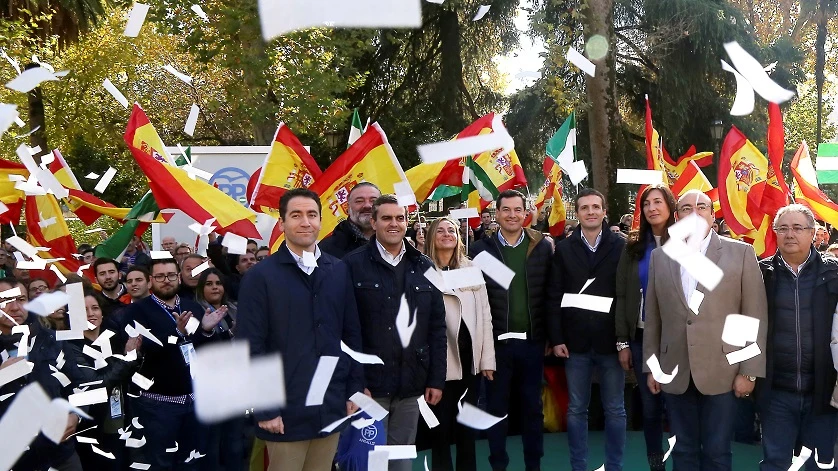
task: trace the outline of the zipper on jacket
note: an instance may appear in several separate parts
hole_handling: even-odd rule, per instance
[[[798,271],[798,276],[795,276],[795,313],[796,323],[797,359],[796,377],[797,385],[797,391],[802,391],[802,379],[801,375],[802,361],[802,353],[801,336],[800,323],[799,300],[799,277],[800,273]]]
[[[510,305],[508,291],[507,292],[507,306],[506,329],[506,333],[510,332],[509,331],[509,327]],[[499,241],[495,240],[494,243],[497,247],[499,256],[501,261],[506,265],[503,255],[502,247]]]

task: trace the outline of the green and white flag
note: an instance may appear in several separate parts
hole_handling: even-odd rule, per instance
[[[833,184],[838,183],[838,143],[821,143],[818,147],[818,151],[816,163],[817,165],[817,178],[818,184]]]
[[[360,138],[363,133],[363,129],[360,117],[357,109],[355,109],[353,113],[352,124],[350,130],[347,149],[353,144]]]
[[[571,112],[569,116],[547,144],[546,151],[547,155],[557,162],[566,173],[569,172],[573,163],[576,159],[576,133],[575,112]]]
[[[119,262],[124,254],[126,249],[132,238],[141,224],[149,222],[155,219],[159,212],[159,207],[149,190],[141,199],[138,203],[134,205],[127,215],[125,223],[120,229],[105,241],[97,246],[95,250],[95,256],[98,258],[110,258]]]
[[[476,189],[482,200],[493,201],[499,195],[499,191],[483,168],[475,162],[471,156],[467,156],[465,162],[463,172],[462,201],[468,201],[470,192]]]

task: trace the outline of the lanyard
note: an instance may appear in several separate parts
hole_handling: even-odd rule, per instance
[[[178,336],[183,337],[184,336],[177,327],[177,320],[172,314],[165,304],[158,298],[154,295],[151,295],[153,299],[157,304],[170,318],[176,326],[176,332]],[[182,315],[182,310],[179,302],[179,298],[176,298],[176,302],[175,307],[178,312],[179,316]]]

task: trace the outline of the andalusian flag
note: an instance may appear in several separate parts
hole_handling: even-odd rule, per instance
[[[0,159],[0,203],[4,204],[9,210],[0,213],[0,224],[18,224],[26,196],[24,192],[15,188],[16,181],[10,180],[10,177],[14,175],[25,180],[29,178],[29,172],[24,165],[2,159]]]
[[[181,155],[180,153],[175,160],[175,164],[177,167],[181,167],[185,165],[191,164],[192,159],[191,152],[191,146],[188,146]]]
[[[364,132],[362,123],[357,108],[353,112],[352,122],[349,135],[347,148],[351,147],[361,136]]]
[[[820,184],[831,184],[838,183],[838,143],[822,143],[818,145],[817,164],[817,178]]]
[[[550,156],[544,159],[543,172],[545,176],[545,183],[541,188],[535,203],[536,214],[538,214],[548,199],[552,198],[551,212],[547,215],[550,234],[555,237],[563,234],[566,220],[566,209],[562,197],[562,171],[560,167]]]
[[[838,205],[818,188],[818,176],[812,163],[807,143],[803,140],[791,163],[791,170],[794,181],[794,194],[795,202],[809,207],[814,213],[818,219],[824,220],[833,226],[838,226]]]
[[[255,183],[248,197],[250,208],[258,212],[267,212],[271,209],[277,210],[279,206],[279,199],[289,189],[309,187],[321,176],[322,172],[313,158],[294,134],[284,123],[280,123],[269,151],[262,166],[251,178]]]
[[[161,209],[173,208],[180,210],[200,224],[215,217],[218,234],[231,232],[243,237],[261,239],[255,225],[256,215],[220,190],[199,179],[191,179],[187,172],[165,162],[171,162],[157,133],[140,107],[135,103],[124,138],[136,161],[148,179],[154,198]]]
[[[102,243],[96,246],[95,255],[98,258],[109,258],[120,261],[131,240],[134,235],[141,235],[148,226],[149,221],[157,217],[159,213],[159,209],[155,200],[151,192],[147,192],[136,205],[133,206],[125,216],[126,222],[118,231]]]
[[[461,193],[463,201],[468,201],[470,193],[476,190],[480,198],[485,201],[494,201],[500,193],[492,180],[485,170],[477,164],[470,155],[466,159],[466,164],[463,169],[463,184]]]
[[[733,234],[753,243],[758,256],[763,257],[773,254],[776,249],[776,238],[771,228],[774,214],[770,214],[763,209],[769,206],[763,200],[770,178],[774,180],[770,183],[771,189],[779,188],[772,168],[768,160],[736,127],[732,127],[725,139],[721,149],[719,173],[719,197],[725,221]]]
[[[39,255],[43,258],[61,258],[65,259],[52,263],[64,274],[75,273],[81,265],[73,256],[76,252],[76,246],[65,220],[59,203],[55,196],[51,194],[30,196],[25,197],[27,237],[30,244],[36,247],[43,247],[48,248],[48,255]]]
[[[330,234],[340,221],[348,218],[349,193],[354,186],[362,182],[370,182],[376,184],[383,194],[395,194],[394,184],[407,180],[403,171],[383,131],[378,123],[373,123],[363,135],[348,149],[334,161],[309,189],[321,196],[322,218],[320,234],[321,240]],[[277,224],[271,237],[270,245],[272,254],[278,247],[283,238]]]
[[[406,174],[418,202],[459,194],[461,190],[463,179],[463,173],[467,158],[463,158],[430,164],[420,164],[408,170]],[[491,152],[486,152],[477,156],[472,156],[475,163],[483,169],[488,177],[500,192],[520,186],[526,186],[526,179],[518,157],[514,150],[505,155],[501,155],[501,149]],[[490,113],[471,124],[457,135],[454,139],[475,136],[494,132],[496,125],[501,125],[500,116]],[[468,206],[483,209],[488,205],[490,201],[482,200],[477,191],[471,191]],[[439,193],[435,190],[444,186],[454,188],[442,188]]]
[[[547,143],[546,152],[548,156],[565,169],[576,160],[576,133],[575,112],[572,112],[553,136]]]
[[[70,189],[81,190],[81,187],[75,175],[58,149],[56,149],[52,152],[54,160],[49,164],[49,170],[64,187]]]

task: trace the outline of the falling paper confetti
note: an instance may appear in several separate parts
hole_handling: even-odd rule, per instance
[[[184,128],[184,132],[189,136],[193,136],[195,129],[200,110],[197,104],[193,103],[190,109],[190,113],[189,114]]]
[[[192,81],[191,77],[178,71],[171,65],[167,65],[162,68],[165,70],[187,84],[191,85]]]
[[[54,81],[59,79],[54,74],[42,67],[33,67],[25,71],[6,84],[6,87],[22,93],[27,93],[40,85],[43,81]]]
[[[671,374],[667,374],[662,371],[659,361],[656,355],[653,354],[647,361],[646,363],[650,370],[653,377],[658,383],[663,384],[668,384],[672,382],[677,375],[678,371],[678,366],[676,365]]]
[[[566,59],[578,68],[584,72],[591,77],[595,77],[596,66],[590,60],[585,57],[574,48],[570,47],[566,54]]]
[[[480,5],[476,14],[473,18],[472,21],[478,21],[480,20],[487,14],[491,7],[491,5]]]
[[[205,21],[208,21],[208,17],[206,13],[205,13],[200,5],[196,4],[195,4],[190,7],[190,8],[195,14]]]
[[[129,37],[137,37],[143,25],[148,12],[150,8],[150,5],[139,3],[135,3],[131,10],[123,35]]]
[[[106,78],[103,83],[103,87],[126,109],[129,107],[129,103],[127,99],[113,84],[110,80]]]

